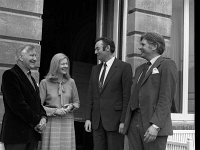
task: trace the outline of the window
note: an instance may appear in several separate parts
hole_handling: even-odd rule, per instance
[[[98,0],[97,17],[97,37],[99,37],[103,36],[111,38],[115,43],[116,50],[115,53],[118,58],[121,59],[121,52],[118,51],[121,50],[121,18],[122,16],[120,15],[122,10],[122,6],[123,6],[122,0]]]
[[[195,99],[194,94],[195,96],[195,90],[194,86],[195,88],[194,82],[195,84],[194,67],[194,0],[190,0],[189,3],[189,71],[188,94],[188,112],[190,113],[194,113],[194,109]]]
[[[183,120],[194,121],[194,106],[195,100],[194,93],[195,95],[194,82],[195,82],[194,75],[194,0],[175,0],[177,1],[172,1],[172,26],[171,47],[173,51],[172,56],[172,57],[176,62],[178,68],[179,76],[178,90],[176,98],[176,103],[178,107],[178,113],[174,114],[172,114],[172,119],[175,120]]]
[[[171,38],[170,40],[171,44],[171,49],[169,49],[167,53],[168,57],[172,58],[175,62],[177,66],[178,70],[178,82],[176,95],[175,100],[178,113],[180,113],[182,112],[182,108],[183,102],[182,104],[183,95],[182,97],[183,91],[183,81],[183,48],[184,32],[184,4],[183,0],[174,0],[176,1],[172,1],[172,19]]]

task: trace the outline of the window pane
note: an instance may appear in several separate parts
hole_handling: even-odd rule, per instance
[[[189,7],[189,29],[190,27],[189,32],[189,79],[188,86],[189,84],[188,91],[188,109],[189,113],[194,113],[194,108],[195,98],[194,94],[195,96],[194,79],[195,81],[194,74],[194,0],[190,0]]]
[[[183,11],[184,5],[183,0],[173,0],[172,3],[172,20],[171,39],[171,49],[168,50],[171,52],[167,52],[170,58],[172,58],[176,63],[178,70],[178,82],[176,95],[175,100],[176,105],[177,109],[177,112],[180,113],[182,112],[182,99],[183,79],[183,28],[184,30],[183,21],[184,14]]]
[[[103,36],[109,37],[109,38],[113,39],[113,25],[114,17],[113,19],[114,15],[114,0],[104,0],[104,13],[103,17],[104,15],[103,24]]]

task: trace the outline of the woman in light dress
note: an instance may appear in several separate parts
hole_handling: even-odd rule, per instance
[[[39,146],[40,150],[76,150],[75,138],[74,119],[73,111],[79,108],[80,104],[77,88],[74,80],[70,77],[69,73],[70,63],[68,57],[61,53],[57,53],[59,54],[54,55],[51,61],[50,68],[48,73],[46,77],[40,83],[40,91],[41,101],[46,112],[48,116],[48,120],[46,129],[42,134],[42,140]]]

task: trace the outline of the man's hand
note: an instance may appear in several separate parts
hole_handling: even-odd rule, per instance
[[[5,150],[5,148],[4,143],[0,142],[0,150]]]
[[[91,121],[90,120],[86,120],[85,123],[84,128],[85,126],[85,131],[87,132],[91,132]]]
[[[123,134],[124,124],[125,123],[120,123],[119,128],[119,133]]]
[[[46,121],[47,123],[46,118],[43,117],[43,119],[42,117],[38,125],[37,124],[35,128],[34,128],[37,132],[42,133],[42,132],[46,127]]]
[[[145,138],[144,137],[144,142],[146,142],[146,143],[154,141],[156,139],[158,132],[156,128],[155,128],[151,125],[147,130],[144,136]]]

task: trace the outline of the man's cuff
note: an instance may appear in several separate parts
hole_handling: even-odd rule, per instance
[[[160,129],[157,125],[153,124],[152,125],[158,132]]]
[[[46,119],[46,124],[48,120],[49,119],[45,116],[42,116],[41,119],[44,118]]]

